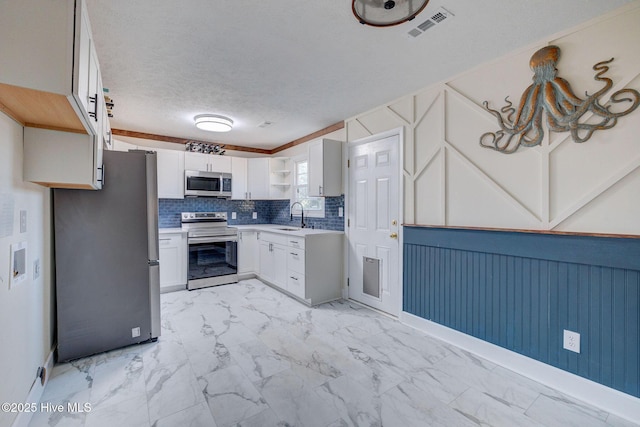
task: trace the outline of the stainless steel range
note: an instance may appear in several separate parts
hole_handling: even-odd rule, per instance
[[[188,231],[188,276],[187,289],[191,290],[209,286],[238,282],[237,267],[237,244],[238,236],[237,229],[227,225],[227,212],[183,212],[181,215],[182,229]]]

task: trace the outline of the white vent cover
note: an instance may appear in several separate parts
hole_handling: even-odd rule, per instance
[[[423,22],[422,22],[407,32],[407,36],[411,39],[413,39],[419,36],[429,29],[442,22],[448,19],[451,19],[454,15],[442,7],[440,7],[432,14],[430,18]]]

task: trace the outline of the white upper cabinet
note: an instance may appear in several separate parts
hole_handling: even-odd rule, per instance
[[[185,153],[182,151],[162,149],[157,149],[157,159],[158,181],[158,198],[175,199],[184,199],[184,157]]]
[[[247,184],[247,158],[237,157],[231,157],[232,165],[232,194],[231,199],[238,200],[246,200],[249,198]]]
[[[22,0],[3,2],[0,24],[0,56],[3,62],[0,77],[0,101],[7,109],[10,115],[27,126],[32,125],[58,130],[82,131],[94,135],[99,135],[102,129],[104,99],[98,60],[92,38],[91,28],[84,0]]]
[[[290,190],[290,172],[288,169],[288,158],[242,158],[232,157],[232,199],[241,200],[258,200],[285,199],[289,198]]]
[[[309,144],[308,156],[309,172],[309,196],[332,197],[342,195],[342,142],[327,139],[323,139]]]
[[[98,59],[92,39],[91,28],[84,0],[22,0],[3,2],[0,20],[0,56],[2,60],[2,72],[0,76],[0,103],[4,105],[4,111],[25,126],[25,138],[24,179],[52,187],[100,189],[102,185],[102,149],[110,140],[110,131],[107,118]],[[47,147],[51,142],[57,145]]]
[[[269,158],[249,158],[247,161],[247,185],[248,199],[253,200],[266,200],[270,198],[269,171]]]
[[[101,189],[103,179],[102,152],[102,144],[93,143],[98,137],[79,133],[64,132],[38,128],[26,127],[24,131],[24,151],[23,178],[28,181],[51,187],[64,188]]]
[[[232,173],[232,162],[231,157],[218,155],[206,154],[194,152],[185,152],[184,166],[185,170],[191,170],[209,172]]]

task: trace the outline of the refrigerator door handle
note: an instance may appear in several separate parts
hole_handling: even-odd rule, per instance
[[[151,266],[156,266],[160,265],[159,260],[148,260],[148,265]]]

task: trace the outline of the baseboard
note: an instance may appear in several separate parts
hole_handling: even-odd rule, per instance
[[[186,285],[171,285],[169,286],[165,286],[159,289],[161,294],[185,290],[187,289]]]
[[[34,382],[24,403],[32,403],[39,404],[43,393],[53,369],[55,345],[51,350],[45,362],[44,367],[46,371],[44,385],[38,377]],[[34,412],[19,412],[12,425],[12,427],[28,427]]]
[[[428,334],[434,337],[468,351],[506,368],[582,401],[615,415],[636,423],[640,418],[640,399],[608,387],[522,355],[463,333],[403,311],[400,316],[400,321],[405,324]]]
[[[239,280],[246,280],[257,277],[255,273],[251,272],[252,273],[238,273],[238,276]]]

